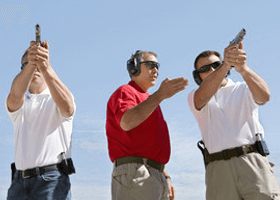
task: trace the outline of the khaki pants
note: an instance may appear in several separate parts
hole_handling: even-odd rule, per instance
[[[115,167],[114,167],[112,175],[112,200],[168,200],[168,185],[166,180],[163,174],[157,170],[153,168],[143,164],[133,163],[125,164]]]
[[[266,157],[261,156],[259,153],[251,153],[246,155],[238,157],[234,157],[229,160],[225,161],[224,160],[211,162],[206,169],[206,199],[209,200],[276,200],[280,200],[279,186],[277,182],[273,171]]]

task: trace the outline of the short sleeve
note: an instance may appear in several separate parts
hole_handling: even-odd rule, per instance
[[[128,109],[137,105],[137,103],[135,95],[130,91],[126,88],[121,88],[115,92],[110,101],[111,108],[117,122],[120,123],[122,116]]]
[[[71,116],[67,117],[63,117],[60,112],[58,108],[57,106],[57,111],[58,111],[60,116],[61,116],[62,121],[72,121],[74,118],[76,111],[76,106],[74,97],[72,93],[71,94],[73,101],[74,106],[74,110]]]
[[[243,85],[244,88],[245,86],[245,93],[248,98],[250,101],[254,106],[254,107],[258,107],[259,106],[256,102],[253,97],[253,95],[248,85],[244,82]]]
[[[7,96],[5,101],[5,105],[6,111],[8,115],[12,122],[15,122],[18,118],[19,117],[21,112],[22,112],[22,107],[24,106],[22,106],[17,110],[13,112],[10,112],[7,105],[7,100],[8,96]]]
[[[197,110],[195,107],[194,102],[194,95],[196,91],[196,89],[195,89],[191,91],[188,96],[188,102],[190,109],[194,115],[196,119],[197,118],[204,112],[204,111],[207,106],[206,104],[201,110]]]

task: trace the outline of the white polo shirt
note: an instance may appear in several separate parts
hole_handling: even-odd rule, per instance
[[[17,170],[23,170],[57,163],[61,162],[60,152],[65,152],[67,158],[71,157],[71,143],[72,125],[74,114],[68,118],[63,117],[60,113],[58,108],[52,98],[48,88],[40,94],[32,94],[27,92],[24,104],[20,109],[14,112],[9,112],[7,105],[7,99],[5,104],[7,113],[12,121],[14,126],[15,150],[15,162]]]
[[[264,134],[263,128],[259,121],[258,106],[254,100],[250,90],[245,82],[239,82],[235,83],[229,78],[226,86],[219,89],[218,91],[203,108],[199,112],[194,105],[194,94],[196,90],[191,91],[188,97],[189,106],[197,121],[202,135],[203,140],[210,154],[211,153],[218,152],[223,150],[248,144],[252,144],[256,142],[255,135],[256,133],[260,133]]]

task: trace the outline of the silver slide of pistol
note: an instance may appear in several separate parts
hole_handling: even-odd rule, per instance
[[[36,42],[39,47],[41,43],[40,34],[40,27],[38,23],[35,27],[36,29]]]
[[[241,30],[233,40],[231,41],[229,46],[236,44],[238,44],[243,40],[246,33],[246,31],[243,27]]]

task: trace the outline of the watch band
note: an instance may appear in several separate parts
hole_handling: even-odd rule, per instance
[[[166,180],[167,179],[169,178],[171,181],[171,177],[169,176],[165,176]]]
[[[24,62],[21,67],[21,70],[23,70],[23,69],[28,63],[29,62]]]

